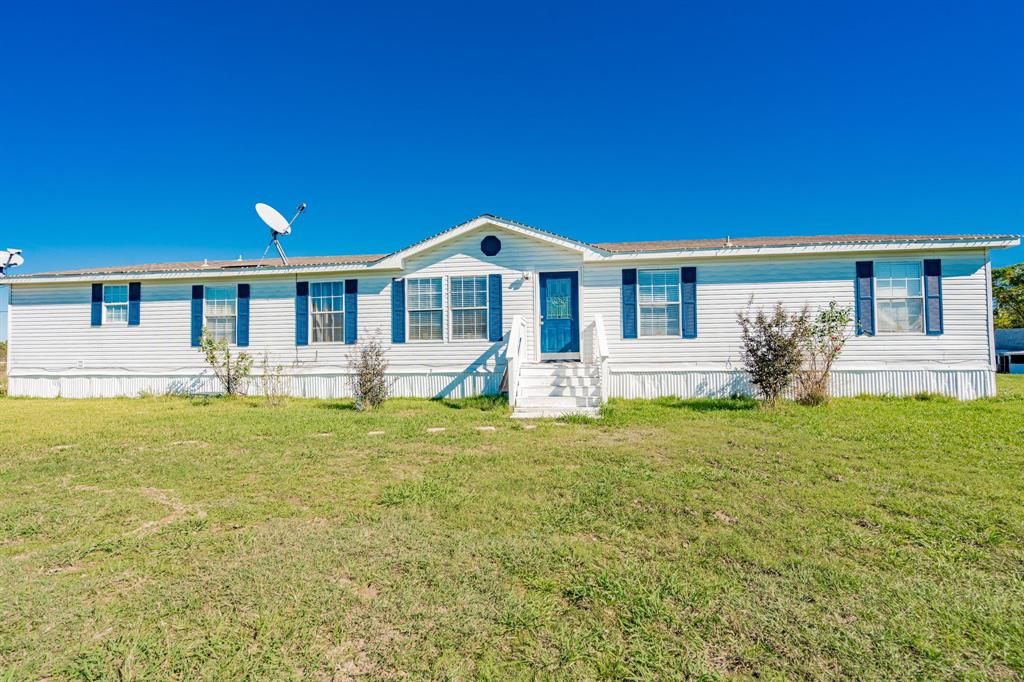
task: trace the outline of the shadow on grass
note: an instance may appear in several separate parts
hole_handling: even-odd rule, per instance
[[[662,398],[651,400],[653,404],[663,407],[701,412],[757,410],[758,404],[754,398],[738,396],[729,398],[700,398],[694,399]]]
[[[460,399],[444,398],[435,398],[431,400],[440,404],[450,409],[462,410],[463,409],[474,409],[482,411],[505,411],[508,407],[508,401],[506,397],[502,395],[482,395],[473,397]]]
[[[341,411],[355,411],[355,405],[354,401],[332,401],[328,402],[323,402],[317,405],[322,409]]]

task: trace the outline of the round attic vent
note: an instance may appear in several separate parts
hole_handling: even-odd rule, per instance
[[[480,247],[482,252],[487,256],[495,256],[501,251],[501,241],[496,236],[488,235],[481,242]]]

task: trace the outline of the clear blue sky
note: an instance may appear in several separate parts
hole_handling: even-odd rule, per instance
[[[6,8],[0,63],[5,64],[0,112],[0,245],[24,248],[27,272],[91,265],[260,255],[266,237],[251,204],[264,200],[286,211],[303,199],[311,207],[285,245],[291,255],[385,252],[486,211],[590,241],[850,232],[1021,231],[1024,227],[1024,3],[857,2],[845,3],[387,3],[130,3],[19,3]],[[996,265],[1024,259],[1017,249],[996,254]]]

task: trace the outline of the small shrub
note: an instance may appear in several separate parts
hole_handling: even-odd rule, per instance
[[[845,346],[851,335],[853,317],[850,309],[841,307],[833,299],[828,307],[820,311],[809,324],[809,330],[804,340],[804,366],[797,376],[796,386],[797,400],[806,405],[818,405],[826,403],[829,397],[829,385],[831,368]]]
[[[287,378],[284,373],[284,367],[280,365],[271,365],[268,353],[263,353],[258,378],[261,392],[266,400],[268,406],[275,407],[282,404],[287,394]]]
[[[351,374],[351,385],[355,399],[356,409],[361,411],[378,407],[390,396],[391,383],[387,376],[388,363],[385,357],[386,349],[377,338],[373,337],[357,346],[349,355]]]
[[[752,314],[748,311],[738,313],[742,341],[741,356],[744,367],[757,394],[770,407],[775,406],[794,382],[803,361],[805,344],[810,330],[809,316],[806,306],[799,313],[788,314],[779,302],[770,315],[761,308]]]
[[[226,341],[222,339],[215,339],[205,327],[202,332],[199,350],[221,384],[224,391],[228,396],[245,395],[252,368],[252,358],[245,352],[239,352],[233,355]]]

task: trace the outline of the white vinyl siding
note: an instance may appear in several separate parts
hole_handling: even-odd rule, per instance
[[[680,336],[680,272],[679,268],[652,270],[638,270],[639,337],[664,336]]]
[[[128,285],[103,285],[104,324],[127,324],[128,320]]]
[[[90,327],[90,283],[15,284],[11,292],[12,372],[30,375],[61,373],[62,396],[137,395],[141,391],[189,390],[208,370],[200,353],[190,346],[191,289],[194,284],[235,287],[239,281],[251,282],[249,354],[261,359],[266,352],[272,366],[280,365],[296,376],[291,385],[297,395],[326,398],[348,395],[351,346],[343,344],[295,345],[295,275],[269,275],[218,279],[195,276],[145,282],[145,324],[139,327]],[[449,343],[439,340],[391,344],[391,289],[393,277],[429,279],[494,273],[503,275],[503,322],[506,330],[516,314],[527,320],[527,346],[532,358],[537,342],[533,321],[538,309],[536,272],[574,270],[583,266],[578,254],[526,236],[495,230],[470,232],[407,260],[402,273],[353,270],[307,275],[310,282],[359,279],[358,335],[361,340],[376,338],[386,346],[390,374],[397,378],[395,396],[470,395],[497,390],[505,363],[503,347],[486,339]],[[487,233],[501,237],[502,250],[496,257],[484,257],[478,245]]]
[[[205,303],[204,307],[205,325],[211,336],[217,340],[223,340],[232,345],[236,342],[237,303],[237,286],[206,286],[205,291]]]
[[[451,325],[451,339],[456,340],[474,340],[487,339],[487,276],[466,276],[464,277],[451,277],[449,283],[449,290]]]
[[[310,309],[311,339],[313,343],[344,343],[344,282],[312,282],[310,286]]]
[[[487,341],[391,343],[392,278],[439,279],[495,273],[503,276],[503,323],[506,331],[515,315],[525,319],[529,362],[538,359],[539,272],[580,271],[581,355],[588,362],[595,314],[602,315],[608,339],[611,394],[632,397],[668,395],[727,395],[744,387],[739,357],[740,335],[735,315],[754,297],[754,306],[773,306],[777,301],[795,313],[805,304],[816,310],[832,300],[853,309],[856,261],[942,259],[943,335],[891,334],[850,338],[835,368],[842,394],[938,392],[969,398],[992,393],[990,332],[988,328],[987,259],[984,249],[920,250],[882,258],[866,253],[634,260],[583,263],[579,254],[536,238],[490,229],[468,233],[406,260],[403,271],[324,271],[299,277],[313,282],[359,278],[359,339],[377,338],[385,345],[396,396],[458,396],[497,391],[505,362],[504,345]],[[145,286],[145,324],[139,327],[90,326],[90,282],[12,282],[10,316],[12,393],[17,395],[106,396],[218,389],[200,354],[189,343],[192,284],[234,288],[238,281],[251,282],[250,353],[289,368],[291,393],[299,396],[329,398],[350,395],[349,347],[342,344],[295,346],[295,275],[269,275],[218,278],[195,276],[148,280]],[[683,341],[679,336],[648,337],[641,343],[621,337],[622,269],[674,269],[683,265],[696,265],[701,276],[697,318],[700,337]],[[491,259],[480,254],[479,242],[489,232],[501,237],[502,251]]]
[[[443,340],[443,309],[442,278],[409,279],[406,284],[407,294],[408,333],[409,341],[436,341]]]
[[[881,261],[875,263],[875,290],[878,331],[884,333],[924,333],[924,306],[922,268],[922,261],[887,262]]]
[[[612,371],[643,371],[653,396],[661,394],[657,377],[671,368],[683,371],[732,371],[740,369],[740,331],[736,316],[752,302],[753,308],[770,308],[780,301],[788,312],[797,312],[806,304],[813,313],[833,300],[852,311],[855,306],[855,263],[866,258],[865,254],[819,255],[810,256],[688,259],[684,264],[698,267],[700,288],[696,312],[700,338],[683,341],[678,336],[650,337],[642,343],[622,338],[622,268],[646,266],[641,261],[585,264],[581,289],[584,328],[593,323],[594,315],[601,313],[607,333]],[[912,251],[907,257],[887,259],[894,262],[936,257],[942,260],[943,335],[893,334],[856,336],[848,341],[835,367],[841,370],[969,370],[991,368],[990,332],[988,328],[987,262],[984,250],[952,250]],[[666,259],[653,266],[665,268],[681,262]],[[886,259],[873,258],[876,267]]]

